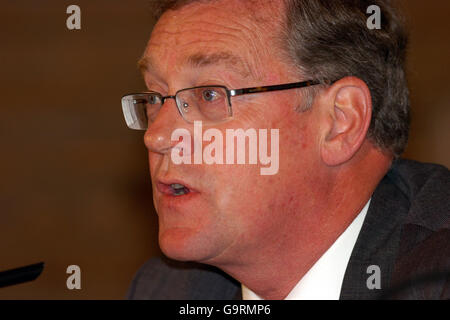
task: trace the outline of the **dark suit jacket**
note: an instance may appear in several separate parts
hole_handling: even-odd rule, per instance
[[[450,171],[445,167],[405,160],[397,160],[375,190],[368,212],[347,266],[340,295],[340,299],[450,299],[450,218]],[[239,283],[219,270],[209,266],[192,263],[181,263],[162,258],[153,258],[146,262],[137,273],[129,289],[128,299],[219,299],[224,300],[241,298],[241,288]],[[367,270],[370,265],[379,266],[381,289],[368,289],[367,282],[369,277],[374,276],[373,271]]]

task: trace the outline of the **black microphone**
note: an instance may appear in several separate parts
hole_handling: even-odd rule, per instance
[[[12,269],[6,271],[0,272],[0,288],[34,280],[40,275],[43,270],[44,266],[44,261],[39,263],[35,264],[18,268]]]

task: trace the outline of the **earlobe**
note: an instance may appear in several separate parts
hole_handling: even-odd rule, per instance
[[[321,147],[321,155],[322,159],[327,165],[332,166],[340,165],[348,161],[357,153],[365,139],[370,125],[372,108],[370,91],[365,83],[360,79],[353,77],[346,77],[335,83],[329,90],[328,106],[325,111],[329,120],[328,126],[324,128],[324,137]]]

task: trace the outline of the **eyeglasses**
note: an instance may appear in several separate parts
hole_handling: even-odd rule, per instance
[[[322,82],[311,80],[307,81],[258,87],[245,88],[229,90],[227,87],[218,85],[208,86],[200,86],[178,90],[175,95],[163,96],[157,92],[149,92],[124,95],[121,100],[124,115],[127,125],[130,129],[141,130],[146,130],[150,124],[154,122],[162,106],[167,99],[174,99],[178,110],[183,119],[189,123],[196,121],[201,121],[205,124],[212,124],[219,123],[232,117],[232,112],[231,97],[242,95],[306,87],[321,84]]]

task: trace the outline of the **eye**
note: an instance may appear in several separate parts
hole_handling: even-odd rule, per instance
[[[148,98],[148,103],[151,104],[158,104],[159,102],[159,97],[156,95],[149,95]]]
[[[202,91],[202,97],[205,101],[210,102],[216,100],[218,98],[219,94],[216,90],[212,89],[207,89]]]

